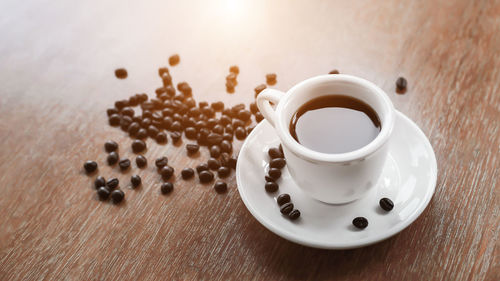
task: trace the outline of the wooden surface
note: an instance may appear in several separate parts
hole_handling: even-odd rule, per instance
[[[500,1],[245,1],[239,0],[217,1],[92,1],[2,0],[0,4],[0,280],[190,280],[194,279],[245,280],[500,280],[499,248],[500,218],[499,186],[500,54]],[[421,217],[398,235],[375,245],[354,250],[330,251],[303,247],[278,237],[259,224],[246,209],[237,192],[234,173],[229,180],[229,192],[218,196],[209,185],[200,185],[195,180],[176,182],[175,192],[169,196],[159,194],[160,179],[151,164],[154,158],[166,155],[177,170],[202,162],[207,156],[205,149],[199,158],[186,158],[184,149],[170,145],[160,146],[148,139],[149,168],[122,173],[105,165],[104,141],[112,138],[120,143],[122,156],[132,157],[129,138],[118,129],[108,126],[105,111],[115,100],[142,92],[151,94],[161,83],[156,72],[173,52],[181,55],[181,65],[170,69],[175,82],[189,81],[197,100],[222,100],[228,105],[253,101],[253,87],[263,82],[265,73],[278,73],[277,89],[286,90],[303,79],[335,69],[371,80],[386,91],[397,108],[415,121],[427,135],[436,152],[439,171],[435,195]],[[119,206],[98,201],[92,188],[93,178],[83,174],[82,165],[86,159],[96,159],[100,165],[99,173],[104,176],[118,175],[127,200]],[[224,78],[233,63],[241,68],[235,95],[227,95],[224,90]],[[405,96],[394,93],[394,82],[400,74],[408,79],[409,88]],[[144,186],[134,191],[125,184],[133,172],[143,176]],[[114,78],[114,68],[125,67],[130,72],[127,80]]]

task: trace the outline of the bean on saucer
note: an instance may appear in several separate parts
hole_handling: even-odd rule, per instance
[[[388,198],[382,198],[381,200],[380,198],[379,204],[382,209],[386,211],[391,211],[393,209],[394,205],[393,201]]]
[[[356,228],[363,229],[367,227],[368,225],[368,220],[364,217],[357,217],[353,219],[352,223]]]
[[[283,214],[287,215],[288,214],[293,210],[294,206],[291,202],[283,204],[280,208],[280,212]]]
[[[291,201],[290,195],[285,193],[284,194],[280,194],[277,198],[277,203],[279,206],[283,206],[282,205]]]

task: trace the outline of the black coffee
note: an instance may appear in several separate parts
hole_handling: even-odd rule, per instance
[[[369,105],[362,101],[352,97],[341,95],[326,95],[311,100],[300,107],[291,119],[290,126],[290,133],[299,143],[308,148],[319,152],[332,154],[337,153],[344,153],[356,150],[370,143],[379,133],[381,129],[381,123],[377,114]]]

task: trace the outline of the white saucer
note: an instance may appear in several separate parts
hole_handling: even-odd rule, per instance
[[[264,226],[281,237],[306,246],[329,249],[345,249],[361,247],[381,241],[401,231],[413,222],[427,206],[434,192],[437,175],[437,166],[434,152],[427,138],[414,122],[398,111],[391,141],[388,158],[379,182],[366,196],[354,202],[342,205],[332,205],[323,203],[308,196],[295,184],[286,167],[282,171],[282,178],[278,181],[280,190],[272,194],[266,192],[264,188],[265,181],[264,177],[269,158],[267,154],[268,149],[280,145],[278,137],[269,123],[264,120],[248,136],[239,153],[236,172],[238,189],[243,202],[254,217]],[[301,213],[301,218],[292,222],[280,213],[275,197],[282,193],[290,194],[292,202]],[[352,224],[352,220],[359,216],[367,217],[369,224],[364,230],[357,230]],[[379,206],[379,200],[384,197],[390,198],[395,204],[393,211],[385,212]]]

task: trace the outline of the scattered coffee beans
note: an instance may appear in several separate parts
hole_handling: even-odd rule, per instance
[[[156,167],[160,169],[161,168],[167,165],[168,165],[168,158],[164,156],[165,157],[161,157],[155,160],[155,163]]]
[[[366,218],[362,217],[355,217],[357,218],[353,219],[352,223],[356,228],[363,229],[367,227],[368,225],[368,220]]]
[[[129,168],[131,163],[129,159],[123,159],[119,161],[119,164],[120,170],[124,171],[128,169]]]
[[[272,74],[267,74],[266,77],[266,83],[269,85],[275,85],[277,81],[276,82],[277,75],[274,73],[270,73]]]
[[[110,190],[106,187],[104,186],[102,186],[98,188],[97,193],[98,196],[101,201],[107,200],[108,199],[110,194]]]
[[[288,214],[293,210],[294,206],[291,202],[283,204],[280,208],[280,212],[283,214],[287,215]]]
[[[299,218],[301,214],[299,210],[296,209],[292,211],[288,214],[288,216],[291,220],[295,220]]]
[[[379,204],[382,209],[386,211],[391,211],[393,209],[394,205],[393,201],[388,198],[382,198],[381,200],[380,198]]]
[[[180,56],[177,54],[175,54],[169,57],[169,63],[172,67],[173,66],[177,65],[180,61]]]
[[[147,160],[144,156],[140,155],[139,154],[136,158],[136,163],[137,167],[142,168],[146,166],[147,166]]]
[[[124,199],[125,195],[123,191],[119,190],[113,190],[111,193],[111,199],[114,204],[118,204],[119,203]]]
[[[163,194],[167,194],[172,192],[174,187],[173,185],[174,184],[170,182],[166,182],[161,185],[161,193]]]
[[[212,181],[214,177],[214,174],[211,172],[207,170],[206,170],[199,172],[199,179],[201,183],[207,183]]]
[[[169,180],[172,176],[174,172],[174,171],[173,167],[169,166],[165,166],[160,169],[160,175],[161,175],[163,180],[165,181]]]
[[[92,161],[88,160],[90,161],[86,161],[83,166],[86,172],[87,173],[91,173],[98,169],[98,164],[94,161]]]
[[[126,69],[124,68],[119,68],[115,70],[115,76],[119,79],[123,79],[127,78],[128,74]]]
[[[118,149],[118,145],[115,141],[109,140],[107,142],[106,140],[104,147],[105,147],[105,151],[109,153],[110,152],[116,151]]]
[[[282,205],[291,201],[291,199],[290,195],[285,193],[286,194],[280,194],[277,198],[277,203],[279,206],[283,206]]]
[[[142,181],[140,176],[138,175],[133,175],[131,178],[131,183],[133,188],[138,187],[141,183]]]
[[[181,171],[181,175],[184,180],[186,180],[192,178],[194,175],[194,170],[191,168],[185,168]]]
[[[265,190],[268,192],[273,193],[271,192],[275,192],[277,191],[279,187],[277,183],[273,181],[270,181],[265,183]]]
[[[99,176],[95,178],[94,185],[97,190],[98,188],[106,185],[106,182],[104,177],[100,176]]]
[[[214,185],[214,188],[217,193],[223,193],[227,191],[227,184],[225,182],[221,181],[217,181]]]
[[[119,180],[116,178],[112,178],[110,179],[106,182],[106,186],[110,189],[115,189],[119,184]]]
[[[146,143],[144,141],[140,140],[134,140],[132,143],[132,149],[134,153],[139,153],[145,150],[146,148]]]

